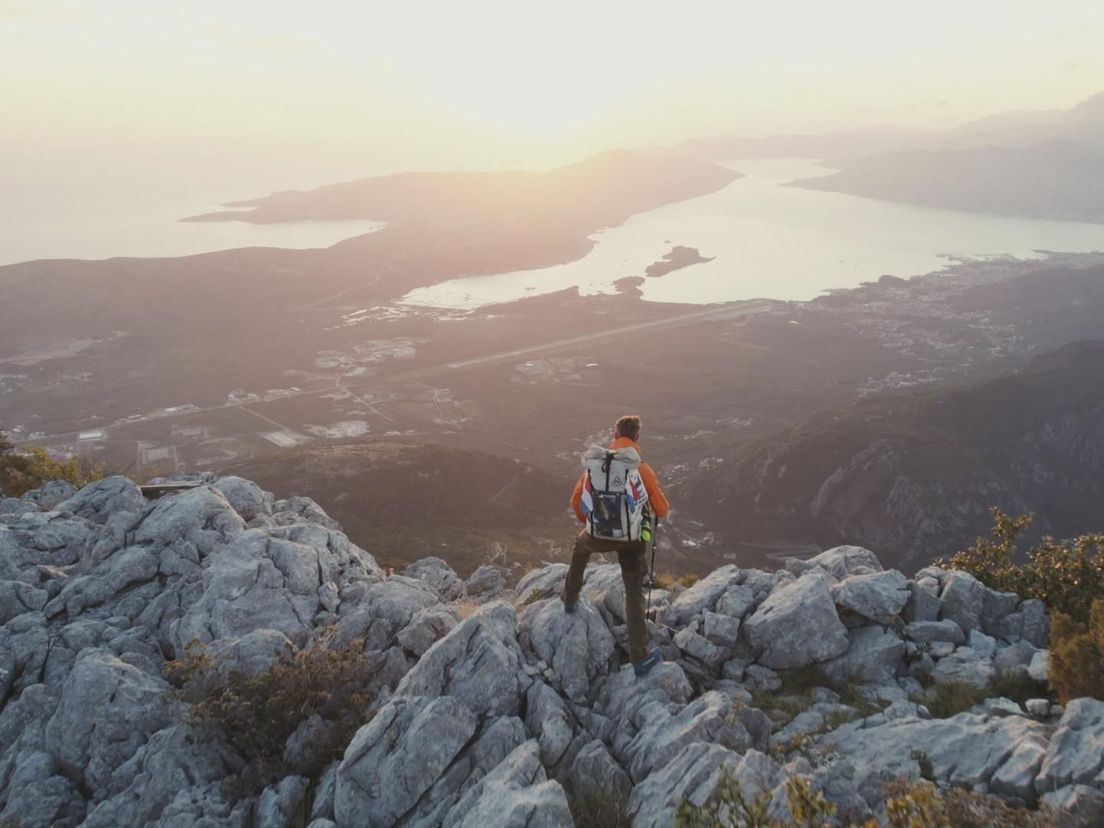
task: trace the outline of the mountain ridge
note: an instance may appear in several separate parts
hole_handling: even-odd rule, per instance
[[[1036,512],[1040,531],[1067,537],[1089,530],[1104,505],[1104,389],[1098,381],[1104,370],[1104,340],[1076,343],[1033,359],[1010,373],[964,385],[879,395],[842,410],[821,412],[733,454],[726,463],[694,482],[690,491],[709,490],[718,502],[710,513],[719,523],[727,513],[744,534],[797,538],[821,537],[830,542],[853,542],[893,551],[893,562],[913,564],[952,554],[985,530],[991,505],[1013,513]]]

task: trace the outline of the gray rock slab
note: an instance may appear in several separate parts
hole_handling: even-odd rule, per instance
[[[848,645],[847,631],[839,618],[831,595],[827,575],[811,573],[776,588],[758,608],[744,620],[744,633],[758,654],[758,663],[771,668],[792,668],[829,660],[846,652]]]
[[[479,715],[515,715],[520,707],[520,699],[525,690],[520,681],[522,654],[517,641],[517,618],[512,607],[502,603],[487,606],[463,621],[447,635],[432,646],[404,676],[395,691],[395,697],[440,696],[456,697]]]
[[[590,698],[598,679],[609,672],[615,650],[615,639],[600,614],[586,603],[580,603],[575,613],[566,613],[560,600],[552,599],[532,604],[524,608],[519,619],[518,638],[529,661],[541,661],[551,669],[551,682],[567,697],[576,702],[585,702]]]
[[[832,586],[831,593],[838,606],[877,623],[888,624],[896,620],[903,609],[909,597],[908,582],[904,575],[895,570],[890,570],[848,576]]]
[[[539,757],[539,749],[535,741],[529,741],[517,748],[486,776],[468,790],[460,800],[448,813],[443,824],[445,828],[485,828],[492,825],[507,828],[572,828],[574,824],[565,792],[557,782],[548,780]]]

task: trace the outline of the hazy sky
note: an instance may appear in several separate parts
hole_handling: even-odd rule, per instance
[[[318,183],[316,176],[352,176],[408,167],[480,166],[567,158],[605,147],[666,142],[701,134],[812,130],[888,122],[909,126],[943,126],[1004,109],[1066,107],[1104,88],[1104,5],[1096,0],[971,0],[791,2],[663,2],[607,0],[405,2],[233,0],[0,0],[0,179],[62,176],[91,163],[102,172],[123,159],[133,170],[173,163],[183,170],[229,167],[271,177],[272,186]]]

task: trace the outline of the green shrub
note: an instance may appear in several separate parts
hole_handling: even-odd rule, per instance
[[[972,682],[957,680],[933,684],[911,700],[925,706],[933,718],[948,718],[969,710],[987,699],[1004,697],[1023,705],[1028,699],[1049,697],[1050,691],[1045,682],[1034,680],[1023,670],[1011,670],[998,673],[984,686],[980,687]]]
[[[371,677],[369,664],[364,657],[363,641],[341,649],[330,647],[324,639],[307,648],[279,657],[268,669],[253,676],[225,669],[225,661],[214,657],[201,645],[192,643],[182,658],[165,664],[164,673],[175,689],[175,695],[190,706],[190,720],[199,727],[210,727],[221,733],[249,764],[241,779],[245,793],[255,790],[291,772],[314,777],[342,752],[359,727],[372,717],[370,693],[365,689]],[[302,751],[303,758],[292,767],[283,760],[286,741],[302,723],[316,716],[321,722]]]
[[[9,497],[18,497],[51,481],[63,480],[79,487],[103,477],[103,469],[78,458],[62,461],[54,460],[44,448],[36,446],[18,450],[4,435],[0,434],[0,492]]]
[[[1046,683],[1032,678],[1024,668],[1000,671],[992,678],[988,686],[986,698],[1001,697],[1011,699],[1022,706],[1028,699],[1041,698],[1046,698],[1050,696],[1050,688]]]
[[[1024,552],[1023,563],[1016,563],[1018,538],[1035,521],[1031,515],[1011,517],[994,508],[994,525],[989,538],[979,538],[972,547],[938,563],[942,567],[967,571],[991,588],[1018,593],[1022,598],[1040,598],[1050,610],[1064,613],[1083,623],[1088,620],[1089,610],[1094,597],[1104,594],[1104,534],[1087,534],[1064,542],[1045,536],[1038,546]]]
[[[956,680],[933,685],[913,700],[925,706],[933,718],[949,718],[966,711],[990,696],[986,688],[978,686],[970,682]]]
[[[1063,703],[1073,698],[1088,696],[1104,700],[1104,599],[1098,599],[1092,603],[1088,623],[1080,623],[1064,613],[1057,612],[1052,615],[1048,677],[1051,685]]]
[[[830,689],[838,694],[842,704],[855,708],[862,717],[869,716],[884,709],[885,705],[870,700],[860,692],[861,683],[855,680],[837,681],[828,677],[818,664],[777,671],[782,686],[775,690],[760,690],[754,693],[750,705],[765,712],[778,727],[784,726],[812,706],[811,691],[819,687]]]

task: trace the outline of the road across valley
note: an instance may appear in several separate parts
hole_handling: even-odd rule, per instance
[[[501,351],[457,361],[432,365],[378,376],[359,383],[342,383],[340,389],[351,392],[360,391],[390,383],[421,379],[455,371],[554,352],[586,344],[620,339],[654,331],[658,329],[681,326],[710,319],[734,319],[760,312],[763,307],[761,303],[741,303],[737,305],[720,305],[697,311],[614,328],[514,349]],[[335,386],[328,386],[289,392],[271,400],[248,400],[248,409],[243,402],[229,402],[203,408],[191,408],[185,411],[160,414],[132,422],[99,427],[105,434],[134,425],[186,416],[192,418],[203,414],[235,409],[241,409],[274,425],[281,425],[254,410],[270,403],[282,403],[289,399],[333,393]],[[58,443],[71,442],[80,431],[53,434],[36,439],[36,443]]]

